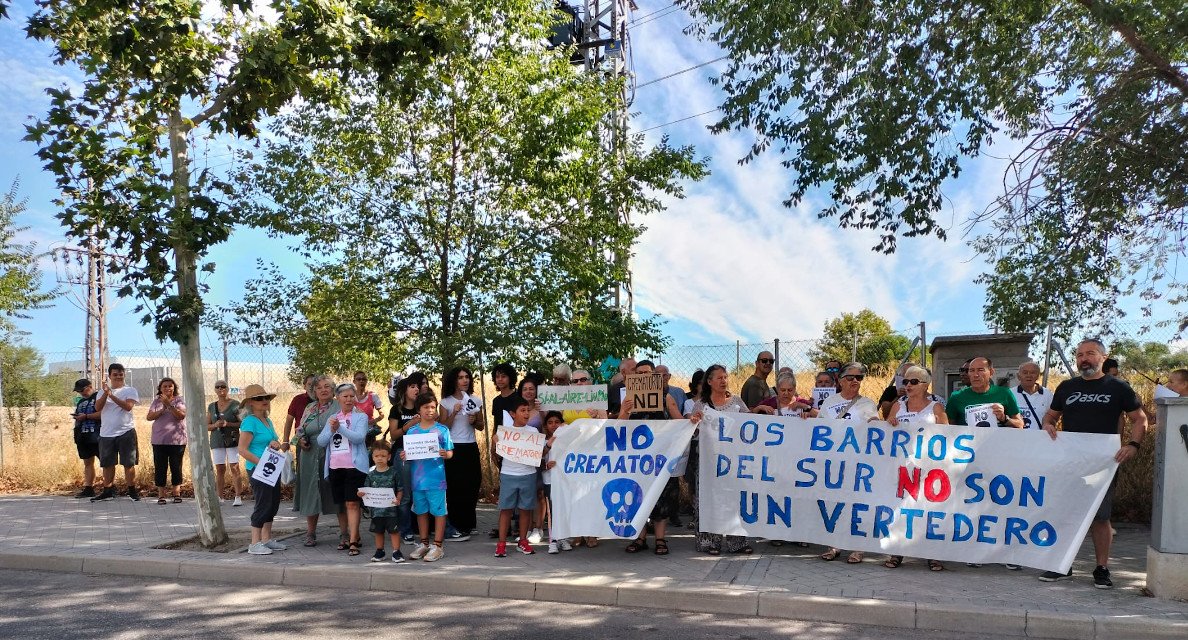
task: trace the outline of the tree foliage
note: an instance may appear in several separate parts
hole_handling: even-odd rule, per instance
[[[845,313],[825,323],[823,337],[808,355],[815,363],[822,364],[830,360],[837,360],[844,363],[852,360],[855,341],[857,339],[857,361],[863,362],[873,374],[883,374],[894,368],[907,353],[912,341],[894,332],[887,320],[869,309],[864,309],[857,314]]]
[[[16,225],[16,217],[26,210],[27,200],[18,198],[19,181],[14,180],[8,192],[0,198],[0,335],[14,330],[10,318],[25,318],[24,312],[42,308],[56,296],[58,292],[41,290],[41,273],[37,262],[44,254],[38,252],[36,243],[20,243],[16,236],[28,228]]]
[[[1119,299],[1135,293],[1149,302],[1168,297],[1169,259],[1183,254],[1188,191],[1188,17],[1181,0],[1110,1],[792,0],[775,5],[757,0],[679,0],[697,18],[690,30],[721,45],[730,56],[730,65],[717,80],[726,97],[715,131],[748,128],[757,136],[744,162],[774,147],[795,179],[788,206],[820,187],[829,192],[821,217],[838,217],[841,226],[880,230],[879,251],[893,252],[898,236],[948,235],[938,216],[945,210],[945,190],[961,175],[962,159],[989,155],[991,141],[1013,140],[1022,150],[1012,156],[998,197],[988,193],[984,211],[973,219],[990,230],[972,244],[994,264],[981,281],[988,286],[987,321],[1007,330],[1038,329],[1050,319],[1069,326],[1085,314],[1116,319]]]
[[[1113,343],[1110,347],[1110,356],[1118,360],[1123,377],[1139,376],[1152,381],[1164,380],[1170,371],[1180,368],[1188,367],[1188,351],[1183,349],[1173,350],[1168,344],[1159,342],[1142,342],[1132,339],[1123,339]]]
[[[644,147],[640,136],[623,140],[619,149],[610,148],[600,131],[616,107],[620,79],[584,73],[569,64],[569,52],[540,47],[553,17],[534,2],[502,3],[499,22],[475,21],[466,34],[463,49],[431,64],[413,99],[399,104],[371,80],[355,82],[350,99],[338,105],[310,104],[277,120],[273,138],[243,177],[244,208],[266,218],[284,216],[289,223],[278,229],[303,237],[299,251],[309,266],[309,277],[282,281],[278,273],[251,283],[244,302],[229,309],[232,325],[252,333],[280,335],[300,367],[320,371],[344,371],[366,360],[379,369],[417,365],[437,372],[453,364],[510,359],[525,366],[557,358],[594,364],[607,355],[662,347],[655,322],[629,317],[608,305],[606,293],[626,275],[619,257],[628,255],[642,227],[635,221],[660,207],[657,194],[682,195],[681,179],[698,179],[706,172],[689,147]],[[271,313],[248,319],[242,310],[271,303]]]

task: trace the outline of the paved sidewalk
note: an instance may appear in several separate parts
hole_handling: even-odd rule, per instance
[[[194,504],[160,505],[148,499],[135,503],[125,498],[96,504],[66,497],[0,497],[0,567],[75,571],[387,590],[427,590],[445,593],[706,611],[1042,637],[1188,637],[1188,604],[1143,596],[1148,528],[1120,523],[1113,550],[1113,591],[1092,588],[1092,546],[1086,540],[1074,566],[1074,579],[1050,584],[1038,582],[1039,570],[1009,571],[1000,566],[969,567],[949,561],[944,572],[931,573],[921,560],[909,560],[895,571],[881,567],[882,557],[870,553],[861,565],[819,561],[820,546],[805,548],[754,543],[756,554],[714,557],[693,552],[692,532],[681,527],[669,533],[672,554],[661,558],[648,551],[633,555],[623,553],[624,541],[604,540],[599,547],[547,555],[542,544],[535,555],[526,556],[509,547],[508,558],[493,558],[494,544],[484,533],[492,527],[497,513],[489,506],[480,507],[480,533],[472,541],[446,544],[446,557],[440,562],[371,563],[372,536],[363,529],[363,554],[352,558],[334,548],[338,533],[333,518],[323,518],[317,548],[302,548],[300,533],[289,539],[290,550],[268,556],[163,550],[150,547],[196,535]],[[304,531],[304,521],[284,503],[274,527],[277,532]],[[229,529],[247,529],[251,501],[242,507],[222,509]]]

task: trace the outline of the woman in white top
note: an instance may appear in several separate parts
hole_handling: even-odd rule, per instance
[[[948,425],[948,420],[944,407],[930,395],[929,388],[932,379],[927,369],[917,366],[911,366],[903,372],[903,383],[907,394],[898,399],[893,406],[893,410],[888,417],[888,423],[895,427],[901,424],[933,424]],[[898,568],[905,558],[900,555],[890,555],[884,563],[887,568]],[[938,560],[931,559],[927,561],[930,570],[936,572],[943,571],[945,566]]]
[[[442,396],[439,406],[439,422],[448,427],[454,444],[454,455],[445,461],[447,492],[446,496],[448,519],[455,531],[449,534],[450,540],[461,541],[468,538],[477,526],[476,506],[481,489],[482,475],[476,431],[483,430],[483,402],[471,394],[473,376],[471,371],[464,367],[457,367],[447,372],[442,381]]]
[[[858,362],[851,362],[841,368],[838,384],[839,389],[837,393],[825,399],[819,411],[818,418],[850,420],[857,422],[879,421],[878,408],[873,400],[860,395],[860,388],[866,374],[866,366]],[[832,561],[841,554],[841,550],[832,547],[820,556],[821,560]],[[847,558],[847,563],[854,564],[861,563],[865,554],[861,551],[852,551]]]
[[[749,413],[749,409],[739,396],[732,395],[729,390],[729,377],[724,365],[714,364],[706,370],[700,399],[694,405],[690,418],[695,424],[700,421],[705,410],[711,408],[720,412]],[[749,546],[745,536],[726,535],[703,532],[699,529],[696,539],[696,550],[713,555],[719,555],[724,551],[730,553],[753,553],[753,548]],[[694,467],[698,465],[699,455],[695,436],[686,467]],[[696,483],[691,486],[695,508],[695,519],[700,524],[698,511],[697,488]]]

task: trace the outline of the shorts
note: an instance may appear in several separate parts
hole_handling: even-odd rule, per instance
[[[380,517],[372,517],[369,532],[377,534],[395,534],[399,533],[398,516],[382,516]]]
[[[99,456],[99,446],[98,442],[82,442],[76,444],[79,459],[86,460]]]
[[[358,495],[359,489],[364,486],[367,475],[353,468],[347,469],[330,469],[328,478],[333,502],[340,505],[350,502],[362,503],[362,499]]]
[[[1095,521],[1106,521],[1110,520],[1112,513],[1112,504],[1118,475],[1116,472],[1114,477],[1102,500],[1102,501],[1093,519]]]
[[[418,515],[422,515],[427,513],[434,516],[447,516],[446,499],[446,490],[414,490],[412,493],[412,512]]]
[[[239,460],[238,448],[214,448],[211,450],[212,460],[215,465],[234,464],[238,464]]]
[[[138,443],[135,428],[119,436],[111,437],[100,437],[98,444],[98,454],[101,468],[115,467],[117,463],[126,467],[136,466],[138,462]]]
[[[533,510],[536,506],[536,473],[523,476],[500,474],[500,488],[498,506],[499,510],[508,510],[518,508],[522,510]]]

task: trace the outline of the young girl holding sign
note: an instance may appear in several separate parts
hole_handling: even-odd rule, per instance
[[[267,393],[262,386],[254,384],[248,386],[245,391],[246,398],[240,409],[240,436],[238,448],[239,455],[244,459],[249,478],[267,449],[288,450],[288,443],[280,443],[269,415],[270,403],[276,394]],[[272,539],[272,524],[280,504],[280,482],[271,485],[251,477],[250,483],[255,502],[251,517],[252,535],[248,553],[254,555],[267,555],[276,550],[285,550],[288,546]]]

